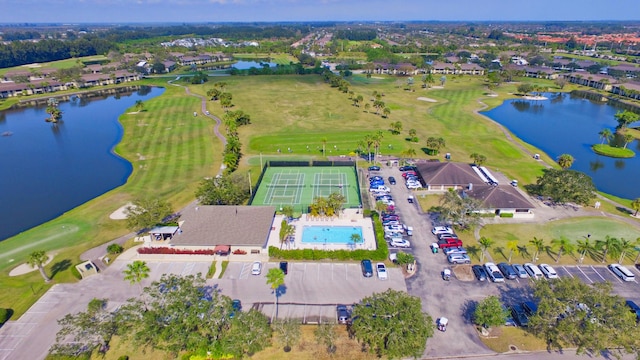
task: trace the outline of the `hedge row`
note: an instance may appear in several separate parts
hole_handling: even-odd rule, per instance
[[[377,250],[365,250],[361,249],[353,250],[330,250],[308,249],[283,250],[273,246],[269,247],[269,256],[273,258],[288,260],[322,260],[326,259],[339,260],[357,260],[370,259],[376,261],[383,261],[387,259],[388,255],[388,247],[384,237],[383,225],[380,221],[378,213],[373,212],[372,219],[374,222],[374,229],[377,245]]]
[[[514,216],[514,214],[512,213],[500,213],[500,217],[503,218],[513,218]]]
[[[213,255],[215,254],[214,250],[210,249],[190,250],[179,249],[164,247],[159,247],[155,248],[151,247],[141,247],[136,251],[140,254],[167,254],[190,255]]]

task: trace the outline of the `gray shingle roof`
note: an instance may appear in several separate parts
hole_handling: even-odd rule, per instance
[[[416,165],[418,171],[425,182],[430,185],[460,185],[464,186],[470,183],[477,184],[484,184],[484,182],[473,170],[470,165],[465,163],[443,162],[429,162]]]
[[[175,235],[171,241],[173,245],[196,246],[211,246],[220,245],[243,246],[265,246],[272,227],[276,208],[272,206],[201,206],[183,213],[180,219],[184,221],[181,227],[182,232]]]
[[[494,186],[482,184],[483,185],[474,185],[472,190],[465,190],[466,194],[481,201],[484,208],[489,209],[533,209],[534,207],[519,191],[512,186],[508,185]]]

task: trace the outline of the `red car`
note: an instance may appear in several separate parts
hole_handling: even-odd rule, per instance
[[[458,239],[445,239],[443,240],[439,240],[437,244],[438,244],[438,247],[442,249],[456,247],[462,247],[463,245],[462,241]]]
[[[416,172],[412,171],[409,171],[402,173],[403,178],[408,178],[406,177],[410,175],[417,176]]]

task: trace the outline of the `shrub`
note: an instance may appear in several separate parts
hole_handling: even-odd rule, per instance
[[[13,310],[12,309],[0,308],[0,326],[2,326],[5,322],[9,320],[13,314]]]
[[[513,218],[514,214],[512,213],[500,213],[500,217],[503,218]]]
[[[115,244],[110,244],[107,248],[108,255],[109,254],[121,254],[124,249],[120,244],[114,243]]]
[[[150,248],[152,247],[142,247],[137,250],[139,254],[166,254],[189,255],[213,255],[215,254],[213,249],[207,249],[191,250],[179,249],[164,247]]]
[[[127,355],[123,355],[119,357],[118,360],[129,360],[129,356]]]

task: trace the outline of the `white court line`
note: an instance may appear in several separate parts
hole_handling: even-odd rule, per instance
[[[604,281],[606,281],[606,279],[592,266],[590,266],[593,271]]]
[[[562,266],[562,269],[568,274],[570,274],[568,275],[572,277],[570,278],[574,278],[574,276],[575,275],[571,274],[572,273],[568,271],[565,266]]]
[[[592,283],[593,283],[593,279],[592,281],[586,274],[586,273],[583,272],[579,266],[575,267],[585,276],[587,280],[588,280]]]

